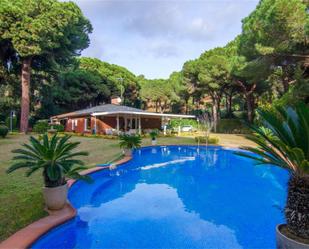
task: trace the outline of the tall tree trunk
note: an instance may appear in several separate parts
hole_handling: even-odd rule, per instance
[[[283,88],[284,93],[288,92],[289,88],[289,82],[288,71],[287,73],[288,67],[286,66],[282,66],[283,74],[282,80]]]
[[[186,97],[185,102],[185,114],[188,114],[188,100]]]
[[[226,103],[227,117],[231,118],[232,116],[232,94],[226,94]]]
[[[252,93],[248,93],[250,94],[246,94],[246,100],[247,112],[247,116],[249,123],[253,123],[254,117],[254,99]]]
[[[290,178],[288,185],[288,193],[286,205],[285,210],[285,215],[287,223],[287,227],[289,231],[297,236],[307,239],[309,239],[309,211],[308,213],[309,207],[309,176],[305,175],[298,175],[294,173]]]
[[[288,78],[284,77],[282,83],[283,81],[283,89],[284,93],[288,92],[289,88],[289,82]]]
[[[162,102],[160,99],[159,102],[160,113],[163,113],[163,109]]]
[[[26,133],[28,130],[28,125],[30,106],[30,85],[31,65],[32,60],[29,56],[29,58],[24,58],[22,61],[21,83],[22,91],[21,108],[20,129],[21,132]]]
[[[225,105],[227,116],[228,118],[229,114],[228,116],[229,112],[228,110],[229,110],[228,96],[227,92],[225,95]]]
[[[256,87],[257,86],[256,83],[248,85],[245,85],[244,82],[238,80],[236,82],[241,88],[243,92],[246,99],[247,113],[247,117],[249,122],[252,123],[254,118],[255,101],[254,97],[253,93],[254,94]]]
[[[221,117],[221,105],[220,107],[221,101],[221,97],[218,96],[217,99],[217,120],[220,121]]]
[[[217,131],[218,117],[218,99],[214,96],[212,96],[212,103],[213,101],[212,108],[212,114],[213,118],[212,116],[213,120],[214,130],[215,133]]]

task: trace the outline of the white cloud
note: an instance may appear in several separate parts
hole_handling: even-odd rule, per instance
[[[91,39],[91,46],[83,52],[83,55],[96,57],[106,61],[124,66],[136,74],[142,74],[150,78],[168,77],[171,71],[180,70],[185,60],[196,58],[205,50],[218,46],[223,46],[241,32],[241,20],[253,10],[258,0],[175,0],[75,0],[93,25],[94,29]]]
[[[167,235],[173,239],[172,243],[167,240],[162,242],[162,247],[169,247],[171,244],[177,247],[185,245],[194,248],[231,248],[235,249],[242,248],[238,241],[234,230],[225,225],[217,224],[214,220],[210,221],[202,219],[199,214],[192,210],[188,211],[181,199],[177,194],[177,190],[166,184],[147,184],[143,183],[135,185],[132,191],[123,195],[116,199],[102,203],[98,206],[89,206],[81,207],[78,211],[78,217],[89,225],[88,233],[98,238],[105,238],[104,244],[114,243],[115,231],[119,231],[119,233],[127,233],[136,227],[146,229],[145,233],[154,232],[159,236]],[[149,245],[149,240],[144,240],[141,234],[131,234],[140,244],[148,241],[145,245]],[[140,209],[140,203],[144,203],[144,208]],[[97,227],[106,227],[109,229],[97,229]],[[143,226],[143,224],[151,224],[151,226]],[[162,224],[164,221],[164,228],[162,231]],[[129,243],[128,247],[133,246]],[[118,230],[121,225],[121,231]],[[83,239],[81,237],[76,239]]]

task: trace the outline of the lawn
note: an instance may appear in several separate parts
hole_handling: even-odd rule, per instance
[[[5,172],[10,163],[12,156],[11,151],[19,147],[23,143],[28,141],[29,136],[25,135],[11,135],[4,139],[0,139],[0,225],[0,242],[16,231],[30,223],[46,215],[44,210],[43,199],[41,192],[43,184],[40,172],[29,178],[25,177],[23,171],[21,170],[8,175]],[[121,155],[121,151],[118,146],[119,141],[99,138],[77,137],[73,137],[72,140],[81,142],[79,149],[88,151],[90,154],[84,161],[88,167],[92,167],[99,163],[105,163],[116,159]],[[224,146],[237,146],[251,143],[240,135],[215,134],[220,138],[220,144]],[[195,144],[194,138],[190,137],[172,137],[168,138],[159,138],[157,143],[161,145],[178,144]],[[143,146],[150,145],[150,138],[143,139]]]

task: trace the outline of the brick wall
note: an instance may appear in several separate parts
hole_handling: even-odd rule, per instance
[[[143,118],[141,119],[141,123],[142,129],[160,129],[161,127],[161,117],[157,117],[159,118]]]
[[[76,118],[68,119],[67,121],[65,130],[69,132],[73,132],[74,131],[78,133],[84,133],[85,131],[85,117],[80,117]],[[74,126],[75,126],[75,129],[72,129],[72,123],[75,122],[76,122]]]
[[[97,121],[97,133],[104,134],[106,129],[110,129],[114,128],[115,129],[117,125],[116,117],[98,117],[96,123]],[[93,120],[93,127],[95,126],[94,123],[94,117]]]
[[[66,123],[65,131],[72,132],[74,131],[78,133],[83,133],[92,132],[95,126],[95,118],[91,116],[91,129],[86,131],[85,130],[85,118],[87,117],[78,117],[76,118],[68,119]],[[116,129],[117,123],[116,117],[97,117],[96,121],[97,127],[97,133],[101,134],[105,134],[105,130],[108,129]],[[159,117],[157,118],[143,118],[141,119],[141,123],[142,129],[160,129],[161,127],[161,118]],[[124,123],[124,119],[120,117],[119,120],[119,124],[120,128],[123,127]],[[72,122],[77,122],[74,130],[72,130]]]

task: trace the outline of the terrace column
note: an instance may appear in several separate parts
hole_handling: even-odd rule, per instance
[[[97,134],[97,120],[95,115],[94,118],[94,133]]]
[[[124,116],[124,129],[126,133],[127,130],[127,116]]]
[[[138,128],[138,117],[136,114],[135,119],[135,127],[134,127],[137,132]]]
[[[141,136],[141,116],[139,116],[138,121],[138,131]]]
[[[118,136],[119,134],[119,115],[117,115],[116,119],[117,123],[116,128]]]

